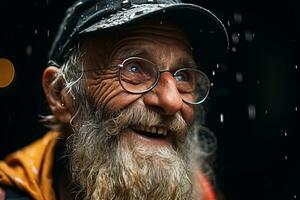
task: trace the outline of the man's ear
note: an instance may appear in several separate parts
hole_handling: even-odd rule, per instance
[[[66,93],[65,88],[65,80],[61,77],[57,77],[60,71],[57,67],[53,66],[48,66],[44,71],[42,79],[42,83],[44,92],[45,93],[48,104],[52,112],[56,119],[60,121],[62,123],[69,123],[71,119],[72,116],[71,109],[70,110],[72,104],[70,96]]]

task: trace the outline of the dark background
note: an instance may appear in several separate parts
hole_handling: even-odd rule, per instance
[[[217,185],[220,191],[220,199],[233,200],[255,200],[259,199],[286,200],[300,198],[299,189],[299,158],[298,152],[300,120],[299,87],[300,76],[299,53],[300,17],[296,1],[287,0],[283,1],[276,0],[272,1],[203,0],[204,1],[189,1],[203,6],[217,13],[228,29],[231,42],[230,50],[224,60],[217,65],[213,65],[208,73],[213,83],[207,120],[207,124],[216,134],[218,141],[216,168]],[[0,158],[3,158],[6,154],[23,146],[42,136],[46,130],[39,121],[39,116],[49,113],[41,87],[41,74],[46,65],[47,52],[66,8],[72,0],[45,0],[41,1],[31,0],[23,1],[1,0],[0,7],[0,58],[6,58],[13,62],[16,72],[14,82],[6,88],[0,88]]]

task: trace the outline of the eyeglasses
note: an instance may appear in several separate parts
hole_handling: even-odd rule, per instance
[[[169,70],[159,70],[158,66],[150,61],[146,59],[138,57],[130,57],[126,59],[121,63],[116,66],[119,68],[118,74],[119,76],[119,82],[123,89],[130,93],[137,94],[145,93],[153,89],[157,84],[159,80],[161,73],[168,72],[172,73]],[[178,91],[181,96],[182,100],[190,104],[199,104],[203,102],[207,97],[209,93],[210,87],[210,82],[207,76],[202,72],[194,68],[180,68],[173,73],[172,74],[176,81],[176,86]],[[90,71],[96,71],[94,70],[87,70]]]

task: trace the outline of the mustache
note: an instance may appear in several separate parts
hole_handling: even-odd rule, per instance
[[[117,112],[101,112],[102,118],[104,113],[110,113],[109,116],[107,114],[102,125],[105,129],[105,132],[111,135],[115,135],[119,133],[123,130],[130,127],[136,125],[141,126],[152,127],[150,126],[158,127],[162,127],[167,129],[169,134],[171,134],[176,137],[181,138],[179,137],[184,137],[187,133],[189,125],[183,118],[179,112],[174,115],[170,116],[166,116],[154,111],[141,106],[131,106],[127,108]]]

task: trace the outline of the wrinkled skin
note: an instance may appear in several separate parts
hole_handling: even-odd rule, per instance
[[[112,66],[119,64],[125,59],[132,56],[136,56],[145,58],[156,64],[160,70],[167,70],[173,72],[180,68],[195,66],[195,62],[187,38],[176,25],[164,23],[164,27],[158,24],[146,23],[135,27],[127,29],[120,39],[120,35],[101,37],[94,35],[84,40],[81,44],[81,49],[84,53],[84,70],[89,70],[100,69],[102,70],[85,73],[86,77],[86,95],[91,104],[97,109],[99,108],[114,112],[132,106],[140,106],[154,111],[167,118],[175,115],[179,113],[189,125],[193,120],[194,112],[194,106],[183,101],[176,87],[176,82],[171,73],[167,72],[162,73],[158,83],[151,91],[141,94],[131,94],[124,90],[119,83],[118,79],[117,68]],[[53,93],[51,83],[59,69],[55,67],[51,66],[45,70],[43,78],[43,84],[49,105],[55,117],[63,123],[68,124],[76,112],[74,100],[64,89],[62,81],[61,91],[57,93]],[[158,146],[171,145],[171,140],[165,139],[153,139],[141,137],[132,130],[126,130],[123,134],[123,142],[140,143],[153,150]]]
[[[95,37],[90,38],[83,43],[83,48],[88,54],[85,64],[86,70],[97,69],[105,69],[100,72],[87,72],[87,85],[88,88],[87,93],[88,97],[93,100],[96,107],[114,111],[123,109],[129,106],[142,106],[155,111],[167,117],[180,113],[188,124],[193,120],[193,107],[183,101],[176,87],[176,82],[171,73],[162,73],[159,81],[156,87],[152,90],[144,94],[131,94],[124,90],[119,83],[117,71],[116,67],[109,68],[109,66],[115,66],[120,63],[126,58],[133,56],[143,57],[157,64],[162,71],[166,69],[173,72],[182,67],[195,66],[194,61],[187,40],[183,34],[178,31],[177,27],[170,27],[164,28],[147,25],[130,31],[124,38],[117,42],[111,47],[112,52],[108,60],[108,66],[103,65],[103,56],[105,56],[103,46],[103,39]]]

